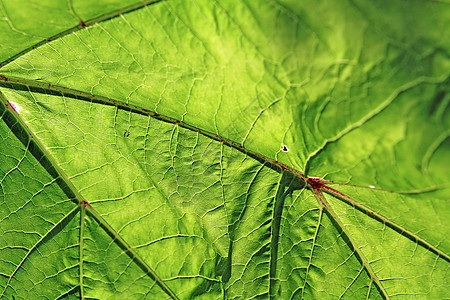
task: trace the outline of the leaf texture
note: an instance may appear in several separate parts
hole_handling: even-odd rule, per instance
[[[434,1],[342,1],[144,1],[99,1],[0,1],[0,116],[0,298],[11,299],[243,299],[258,298],[289,299],[444,299],[448,294],[450,207],[450,179],[449,56],[450,40],[437,29],[450,27],[449,3]]]

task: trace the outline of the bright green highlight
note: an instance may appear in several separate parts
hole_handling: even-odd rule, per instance
[[[0,100],[0,294],[7,299],[33,298],[210,299],[254,298],[291,299],[384,299],[440,299],[450,294],[447,281],[450,219],[450,177],[449,56],[450,42],[441,29],[450,27],[450,5],[436,1],[284,1],[245,1],[169,0],[156,3],[69,0],[65,1],[3,1],[0,5]],[[324,192],[325,201],[301,180],[269,163],[262,156],[281,162],[305,174],[338,182],[328,185],[355,200],[356,206]],[[167,123],[134,111],[97,102],[98,95],[166,115]],[[90,96],[83,98],[59,94],[54,86],[73,89]],[[220,142],[221,137],[237,142],[233,147]],[[8,76],[20,78],[20,84],[11,85]],[[239,150],[238,144],[251,151],[250,156]],[[38,81],[45,89],[28,88]],[[189,129],[177,124],[174,119],[189,125]]]

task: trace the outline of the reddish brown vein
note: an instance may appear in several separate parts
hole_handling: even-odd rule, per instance
[[[382,285],[379,278],[375,273],[367,259],[350,234],[347,230],[345,226],[342,221],[330,205],[322,193],[322,189],[324,189],[327,187],[321,183],[320,179],[313,178],[312,181],[310,177],[311,185],[310,185],[314,194],[320,205],[324,208],[327,213],[336,223],[351,245],[352,250],[353,250],[363,265],[370,277],[377,287],[380,293],[383,295],[384,299],[389,299],[387,292]]]
[[[371,217],[385,224],[389,227],[397,231],[411,240],[418,243],[422,246],[426,248],[448,261],[450,261],[450,256],[421,237],[400,225],[381,214],[377,212],[358,202],[347,195],[337,190],[325,185],[321,185],[321,189],[326,192],[333,195],[338,198],[351,205],[355,207],[359,210]]]
[[[10,63],[16,59],[33,50],[47,43],[65,36],[91,25],[115,18],[121,15],[131,12],[149,5],[164,1],[165,0],[144,0],[146,1],[141,1],[135,4],[130,5],[121,9],[108,13],[102,15],[98,17],[85,21],[80,19],[78,20],[79,24],[66,30],[61,32],[42,40],[23,50],[12,56],[6,60],[0,63],[0,69],[4,66]]]
[[[245,148],[240,144],[215,133],[204,130],[171,117],[165,116],[158,113],[141,107],[136,105],[98,95],[95,95],[74,89],[64,87],[34,80],[30,80],[12,76],[0,75],[0,86],[6,86],[11,88],[28,90],[36,92],[63,95],[85,101],[89,101],[114,106],[148,116],[164,122],[174,124],[186,129],[196,132],[234,148],[248,155],[281,172],[286,171],[291,173],[304,181],[312,190],[320,204],[336,221],[345,233],[345,229],[342,222],[326,200],[322,193],[322,190],[333,195],[351,205],[375,219],[386,224],[403,235],[425,247],[450,262],[450,257],[446,254],[422,238],[382,215],[359,203],[343,193],[326,185],[329,184],[340,184],[332,181],[314,177],[309,177],[297,170],[278,161],[260,154],[254,151]],[[375,275],[368,264],[365,267],[371,275],[379,289],[383,291],[382,287]],[[366,261],[356,244],[352,240],[352,244],[363,262]]]
[[[118,107],[152,117],[161,121],[174,124],[192,131],[197,132],[212,139],[234,148],[250,156],[279,171],[287,171],[298,177],[307,183],[307,185],[313,189],[321,189],[354,206],[368,215],[380,221],[385,223],[402,234],[432,251],[450,262],[450,257],[446,254],[422,238],[384,216],[359,203],[343,193],[326,185],[329,184],[341,184],[336,182],[314,177],[309,177],[297,170],[278,161],[260,154],[254,151],[245,148],[240,144],[215,133],[204,130],[171,117],[165,116],[158,113],[141,107],[136,105],[98,95],[95,95],[74,89],[64,87],[34,80],[23,79],[19,77],[0,75],[0,84],[14,88],[40,92],[58,94],[76,98],[82,100],[95,102]]]
[[[177,125],[183,128],[196,132],[234,148],[246,154],[282,171],[287,171],[298,177],[306,182],[308,177],[299,171],[285,164],[273,159],[260,154],[254,151],[244,148],[244,146],[238,143],[212,132],[204,130],[174,118],[162,115],[154,111],[146,109],[136,105],[113,99],[98,95],[95,95],[78,90],[38,81],[25,79],[19,77],[2,75],[0,73],[0,86],[4,85],[4,86],[17,89],[23,89],[41,93],[46,93],[62,95],[76,98],[80,100],[96,102],[117,107],[146,115],[161,121]]]
[[[43,239],[47,239],[56,226],[60,224],[67,219],[67,216],[71,216],[81,208],[80,229],[80,276],[79,280],[80,286],[80,293],[83,297],[84,290],[83,283],[83,270],[82,266],[83,262],[83,240],[84,228],[83,221],[87,211],[97,222],[132,259],[161,287],[163,291],[169,295],[173,299],[178,299],[177,297],[158,275],[145,262],[136,252],[100,215],[80,193],[53,157],[44,146],[40,140],[27,125],[25,122],[10,104],[0,90],[0,104],[4,105],[6,112],[12,115],[17,122],[29,135],[29,140],[36,144],[38,149],[49,161],[55,170],[56,174],[51,175],[56,177],[61,178],[74,195],[79,205],[73,209],[70,213],[59,222],[45,235],[41,239],[28,253],[9,278],[7,285],[0,296],[4,294],[12,278],[21,267],[32,251],[35,251]],[[4,79],[4,75],[0,75],[0,81]]]

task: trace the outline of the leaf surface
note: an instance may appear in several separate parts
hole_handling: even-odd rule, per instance
[[[195,1],[100,2],[72,1],[63,4],[51,2],[2,2],[0,69],[1,108],[0,291],[4,298],[160,298],[233,298],[332,299],[443,298],[448,294],[449,230],[450,161],[449,74],[449,40],[435,29],[450,27],[449,8],[447,3],[422,1],[343,2],[243,1],[238,3],[199,0]]]

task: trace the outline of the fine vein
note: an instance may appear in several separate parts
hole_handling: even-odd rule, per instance
[[[39,239],[28,251],[21,261],[16,267],[9,277],[5,287],[0,295],[0,299],[1,298],[5,295],[4,294],[9,286],[12,279],[19,270],[30,256],[30,255],[36,251],[38,247],[42,244],[48,239],[52,237],[55,232],[62,223],[70,221],[75,215],[78,211],[80,206],[76,206],[68,213],[58,222]]]
[[[336,190],[328,186],[324,185],[322,187],[323,191],[335,196],[339,199],[355,207],[369,216],[385,224],[389,227],[395,230],[404,236],[417,243],[450,262],[450,256],[438,248],[416,234],[377,212],[356,201],[347,195]]]
[[[62,95],[84,101],[94,102],[113,106],[151,117],[161,121],[177,125],[188,130],[198,133],[236,149],[279,172],[287,171],[305,182],[312,190],[319,203],[334,220],[348,238],[354,250],[377,287],[386,299],[390,299],[368,262],[347,231],[342,222],[323,196],[322,191],[329,193],[354,206],[376,220],[383,222],[403,235],[416,242],[449,261],[449,256],[422,238],[378,213],[352,199],[352,198],[326,185],[336,183],[321,179],[309,178],[301,172],[278,161],[243,147],[243,145],[221,136],[219,134],[207,131],[181,121],[135,105],[102,96],[95,95],[78,90],[46,83],[35,80],[30,80],[19,77],[0,75],[0,85],[19,90],[27,90],[34,92]],[[165,284],[126,243],[97,212],[88,205],[88,211],[107,232],[113,235],[118,243],[123,246],[125,252],[134,258],[149,275],[153,277],[168,295],[175,299],[175,295]],[[32,132],[15,112],[9,107],[15,114],[18,120],[27,131],[58,172],[61,177],[75,194],[77,199],[81,199],[80,204],[84,200],[58,165]],[[2,101],[8,109],[8,103],[2,94]],[[270,270],[273,276],[274,270]]]
[[[12,62],[16,59],[35,49],[52,41],[68,35],[93,24],[99,23],[104,21],[109,20],[122,15],[136,10],[146,6],[160,2],[165,0],[145,0],[147,1],[142,1],[123,8],[100,16],[86,21],[78,20],[79,24],[64,31],[58,33],[52,36],[42,40],[27,48],[21,51],[2,62],[0,62],[0,68]],[[69,4],[69,9],[74,16],[73,9]]]
[[[364,254],[362,252],[344,225],[342,221],[330,205],[322,193],[321,188],[317,188],[313,187],[312,190],[315,196],[319,203],[325,210],[329,215],[337,224],[339,228],[346,237],[350,243],[353,249],[363,265],[363,266],[368,273],[370,277],[375,284],[382,295],[383,295],[384,299],[390,299],[389,296],[380,281],[378,277],[373,270]]]
[[[68,177],[45,147],[40,140],[28,126],[25,122],[11,106],[4,95],[0,91],[0,102],[4,113],[13,117],[15,122],[19,124],[21,129],[26,131],[27,135],[26,140],[20,139],[25,146],[29,146],[31,142],[38,148],[34,151],[39,151],[51,165],[50,171],[48,166],[43,166],[53,177],[61,179],[64,186],[60,187],[67,193],[69,188],[70,193],[70,197],[74,197],[78,205],[47,232],[28,252],[11,275],[0,297],[4,294],[12,278],[21,267],[31,253],[35,251],[40,244],[48,238],[50,233],[54,232],[60,224],[72,218],[76,214],[81,207],[82,213],[80,232],[80,285],[80,292],[84,293],[83,284],[83,270],[81,265],[83,261],[82,257],[83,253],[83,245],[82,241],[84,232],[84,226],[83,224],[86,208],[89,213],[105,230],[123,249],[140,267],[144,269],[149,276],[173,299],[178,299],[174,293],[170,289],[162,280],[144,261],[125,241],[91,206],[75,187]],[[41,165],[44,162],[40,161]]]
[[[86,206],[86,210],[89,215],[94,218],[99,225],[107,232],[129,257],[137,264],[152,278],[153,278],[163,291],[173,299],[179,299],[174,293],[164,282],[156,273],[153,269],[148,266],[148,265],[126,241],[101,217],[101,215],[88,204]]]

